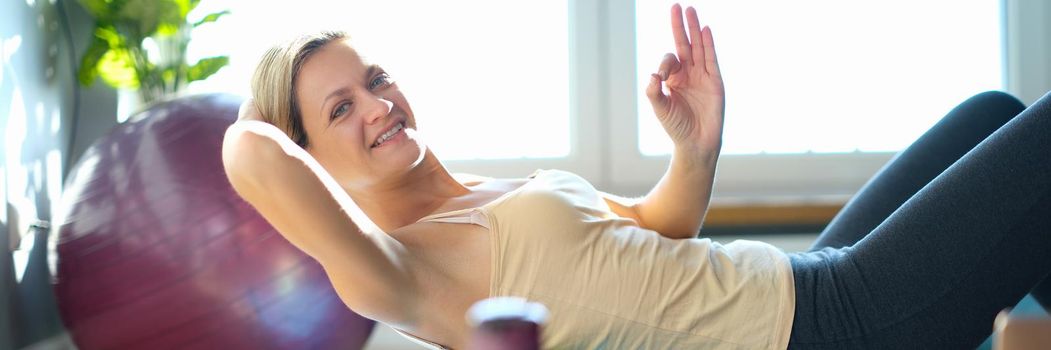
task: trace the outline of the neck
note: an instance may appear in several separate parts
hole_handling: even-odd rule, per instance
[[[390,232],[398,228],[406,226],[433,212],[449,199],[467,194],[471,191],[455,179],[434,155],[431,151],[427,150],[422,161],[408,175],[385,181],[366,185],[360,188],[345,188],[362,211],[384,232]]]

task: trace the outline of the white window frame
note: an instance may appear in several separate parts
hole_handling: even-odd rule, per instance
[[[539,168],[555,168],[573,171],[588,179],[599,189],[627,196],[644,195],[666,171],[670,156],[644,156],[638,149],[637,110],[636,93],[641,93],[636,81],[634,0],[569,0],[570,34],[570,86],[571,152],[568,157],[549,159],[469,160],[445,162],[451,170],[501,177],[522,177]],[[844,202],[893,157],[893,153],[852,152],[833,153],[723,155],[720,159],[713,201],[717,202],[746,201],[751,202],[796,201]],[[1042,1],[1001,0],[1005,88],[1026,103],[1033,102],[1051,88],[1051,26],[1045,23],[1051,18],[1051,5]]]

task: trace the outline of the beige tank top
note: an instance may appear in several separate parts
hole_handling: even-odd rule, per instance
[[[425,217],[419,221],[472,223],[490,229],[492,269],[490,296],[516,296],[544,304],[550,311],[548,322],[544,327],[541,343],[547,349],[786,349],[794,313],[794,287],[791,268],[786,255],[775,247],[760,242],[738,241],[724,245],[705,239],[671,239],[638,226],[636,222],[613,214],[599,192],[579,176],[564,171],[545,170],[534,173],[529,182],[483,206]],[[444,349],[439,345],[399,331],[417,343],[435,349]]]

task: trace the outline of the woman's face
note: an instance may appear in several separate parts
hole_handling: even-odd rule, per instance
[[[379,66],[366,61],[343,39],[326,44],[306,59],[297,78],[297,97],[308,142],[307,150],[343,185],[366,185],[375,183],[407,171],[420,162],[425,152],[425,147],[415,133],[416,125],[412,111],[405,98],[389,75]]]

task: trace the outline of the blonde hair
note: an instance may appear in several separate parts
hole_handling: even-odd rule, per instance
[[[339,31],[324,31],[317,33],[307,34],[270,48],[262,57],[254,72],[251,83],[251,89],[256,107],[265,121],[276,126],[285,132],[294,142],[303,147],[308,146],[308,138],[303,127],[301,110],[296,98],[296,79],[305,61],[316,51],[330,42],[347,39],[346,33]]]

